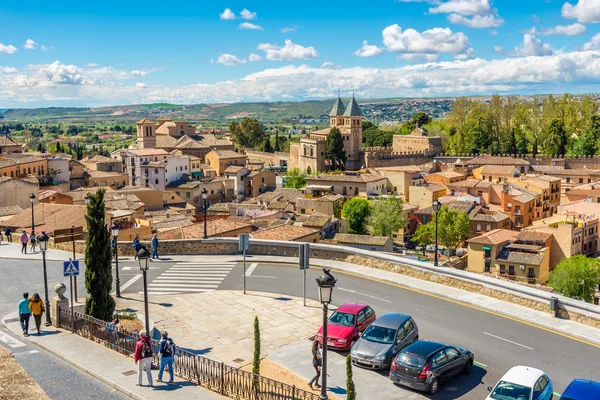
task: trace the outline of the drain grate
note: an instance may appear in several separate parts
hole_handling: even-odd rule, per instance
[[[122,373],[122,374],[126,376],[130,376],[138,373],[136,372],[138,371],[130,370]]]
[[[14,318],[6,319],[4,321],[5,323],[9,323],[16,322],[20,320],[20,318],[16,317],[18,318]]]
[[[233,362],[238,363],[238,364],[244,362],[244,360],[240,358],[237,358],[233,360]]]

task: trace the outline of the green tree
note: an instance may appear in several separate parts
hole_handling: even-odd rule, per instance
[[[353,381],[352,362],[350,354],[346,358],[346,372],[347,376],[346,381],[346,400],[356,400],[356,390],[355,385]]]
[[[567,136],[564,123],[561,119],[555,118],[552,119],[548,128],[546,131],[546,136],[545,149],[547,154],[552,155],[566,155],[567,140]]]
[[[272,153],[274,152],[273,148],[271,144],[270,138],[271,137],[267,136],[264,142],[262,151],[270,153]]]
[[[285,179],[285,188],[293,188],[298,189],[306,186],[306,174],[302,172],[299,168],[294,168],[286,174]]]
[[[416,230],[411,239],[413,241],[419,243],[420,246],[422,246],[423,255],[425,256],[426,246],[434,243],[435,239],[435,225],[431,222],[425,224],[421,224]]]
[[[354,234],[365,234],[368,219],[371,211],[368,200],[358,197],[354,197],[344,203],[342,214],[348,221],[348,232]]]
[[[255,148],[263,144],[265,137],[264,127],[260,123],[258,120],[251,118],[245,118],[241,123],[235,122],[230,123],[229,130],[239,148]]]
[[[87,232],[85,256],[85,287],[88,294],[86,300],[84,312],[86,314],[105,321],[112,320],[115,304],[114,300],[110,294],[112,287],[112,255],[109,231],[106,224],[105,217],[104,189],[100,189],[95,193],[89,192],[88,197],[87,213],[85,217],[87,224]]]
[[[275,131],[275,140],[274,151],[277,152],[281,151],[280,148],[279,136],[278,134],[279,132],[277,128]]]
[[[113,129],[113,131],[117,132],[121,132],[122,130],[122,129],[119,125],[115,125]]]
[[[431,119],[428,114],[427,114],[423,112],[418,112],[413,115],[412,120],[413,123],[415,127],[417,126],[422,127],[430,123]]]
[[[401,200],[394,197],[390,197],[383,199],[378,199],[370,202],[370,212],[369,223],[373,235],[378,236],[386,236],[390,237],[399,230],[405,227],[406,223],[403,213],[403,205]]]
[[[554,269],[550,273],[550,279],[547,285],[557,290],[567,297],[585,301],[590,303],[593,302],[595,290],[600,283],[600,260],[586,257],[580,254],[567,258],[563,258]]]
[[[255,316],[254,323],[254,348],[252,368],[252,374],[260,374],[260,359],[261,345],[260,334],[259,321],[257,316]]]
[[[467,238],[470,231],[470,220],[468,214],[462,211],[448,209],[447,207],[442,207],[434,216],[433,225],[435,222],[435,218],[439,218],[438,223],[438,240],[449,252],[448,254],[457,249],[460,245],[464,243]]]
[[[345,166],[346,160],[346,154],[344,150],[344,142],[341,133],[337,127],[333,127],[327,136],[326,141],[326,159],[331,160],[337,160],[343,163],[341,164]]]

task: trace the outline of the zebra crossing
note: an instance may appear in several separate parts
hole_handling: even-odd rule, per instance
[[[154,295],[196,293],[207,292],[216,290],[221,283],[235,266],[235,262],[181,262],[174,265],[156,278],[152,282],[148,284],[148,295]]]

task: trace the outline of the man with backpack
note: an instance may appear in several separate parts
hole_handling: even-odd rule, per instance
[[[176,350],[176,347],[172,339],[168,337],[168,331],[162,331],[161,334],[162,337],[159,343],[160,365],[157,382],[162,382],[162,378],[164,371],[165,367],[168,366],[170,377],[169,383],[173,383],[174,379],[173,361]]]
[[[139,337],[136,344],[136,349],[134,355],[134,360],[137,365],[139,365],[138,376],[138,381],[137,386],[143,386],[142,382],[143,380],[143,372],[145,369],[149,386],[152,387],[153,383],[151,371],[152,361],[152,356],[153,356],[151,340],[147,335],[145,328],[139,332]]]

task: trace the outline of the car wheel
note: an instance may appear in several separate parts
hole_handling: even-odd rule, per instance
[[[439,389],[439,382],[437,378],[434,378],[431,382],[429,388],[429,393],[432,394],[432,395],[437,393]]]
[[[473,361],[472,360],[468,360],[464,367],[464,369],[463,371],[465,375],[469,375],[470,374],[473,363]]]

